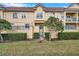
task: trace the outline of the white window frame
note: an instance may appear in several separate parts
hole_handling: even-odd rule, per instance
[[[27,17],[26,13],[22,12],[21,14],[21,18],[24,19],[28,18]]]
[[[36,16],[36,19],[43,19],[44,15],[43,14],[45,13],[42,12],[37,12],[35,16]],[[40,17],[40,13],[42,14]],[[37,18],[37,16],[38,16],[38,17]]]
[[[13,19],[18,19],[18,13],[17,12],[13,12],[13,16],[12,14]],[[16,15],[16,16],[15,17],[15,15]]]
[[[25,26],[24,26],[26,30],[29,30],[30,28],[30,24],[27,24],[29,27],[26,28],[26,23]]]

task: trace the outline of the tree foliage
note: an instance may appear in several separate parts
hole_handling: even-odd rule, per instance
[[[3,42],[4,40],[1,34],[1,30],[11,29],[12,28],[10,23],[7,21],[3,19],[0,19],[0,42]]]
[[[52,29],[56,31],[63,31],[64,28],[63,25],[62,21],[55,17],[49,17],[48,20],[43,24],[46,26],[50,29]]]
[[[12,29],[10,28],[12,28],[10,23],[7,21],[3,19],[0,19],[0,30]]]

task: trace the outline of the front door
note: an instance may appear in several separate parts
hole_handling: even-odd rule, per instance
[[[44,26],[43,25],[39,25],[39,31],[40,37],[43,37],[44,39]]]

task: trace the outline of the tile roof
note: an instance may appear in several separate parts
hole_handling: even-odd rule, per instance
[[[44,8],[44,11],[48,12],[51,11],[49,12],[56,11],[64,11],[64,8]]]
[[[69,10],[70,12],[70,10],[74,11],[79,10],[79,9],[71,8],[54,8],[50,7],[52,8],[46,7],[45,8],[42,4],[38,4],[34,7],[5,7],[4,9],[5,13],[7,11],[16,11],[20,12],[18,11],[22,12],[20,11],[25,12],[23,11],[30,12],[34,12],[35,11],[37,7],[41,6],[45,12],[51,12],[56,11],[57,12],[61,12],[65,10]],[[79,4],[78,2],[77,4]]]
[[[23,11],[32,12],[36,9],[33,8],[21,7],[6,7],[4,11]]]
[[[75,4],[79,5],[79,3],[71,3],[73,4],[71,4],[67,7],[70,7],[74,4]]]
[[[63,8],[51,8],[45,7],[40,3],[38,4],[34,7],[6,7],[4,11],[6,12],[7,11],[21,11],[34,12],[35,11],[37,7],[41,6],[42,7],[44,11],[48,12],[51,11],[49,12],[54,11],[63,11],[65,9]]]
[[[7,9],[6,7],[4,11],[6,12],[7,11],[22,11],[33,12],[37,9],[36,8],[32,8],[22,7],[7,7]],[[51,11],[49,12],[54,11],[64,11],[64,8],[45,8],[44,6],[43,10],[47,12],[48,12]]]
[[[78,11],[79,9],[77,8],[66,8],[63,10],[68,11]]]
[[[18,11],[19,12],[20,11],[24,12],[22,11],[27,12],[33,12],[37,9],[36,8],[32,8],[22,7],[8,7],[4,9],[5,13],[7,11],[15,11],[13,12]],[[43,10],[46,12],[52,12],[56,11],[57,12],[61,12],[65,10],[67,11],[70,10],[68,11],[72,10],[70,11],[75,11],[79,10],[79,9],[73,8],[48,8],[44,7]]]

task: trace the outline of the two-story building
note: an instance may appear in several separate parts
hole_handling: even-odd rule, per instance
[[[33,33],[38,32],[39,32],[40,29],[43,29],[44,32],[49,32],[47,27],[43,26],[42,24],[47,20],[48,20],[49,17],[52,16],[59,18],[59,20],[62,20],[63,22],[64,27],[64,31],[69,32],[67,31],[71,32],[75,31],[73,32],[77,31],[75,32],[79,31],[79,4],[77,3],[75,3],[70,5],[66,8],[60,8],[46,7],[41,4],[38,4],[34,7],[0,7],[0,18],[3,19],[4,19],[10,22],[12,26],[12,32],[26,32],[28,36],[29,39],[32,39],[33,37]],[[11,32],[10,30],[9,32]]]

